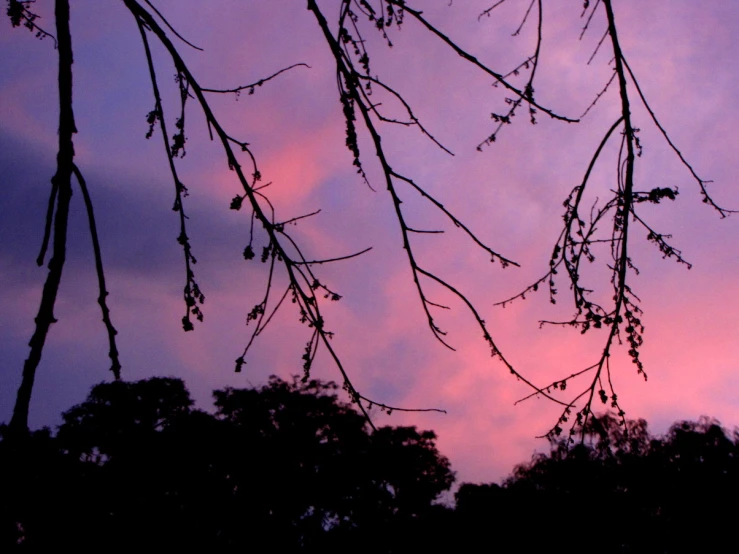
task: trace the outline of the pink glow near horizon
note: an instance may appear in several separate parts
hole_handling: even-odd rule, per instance
[[[497,481],[547,443],[533,437],[547,431],[560,413],[555,406],[537,398],[513,405],[530,392],[494,360],[464,305],[437,291],[439,301],[453,305],[437,319],[458,352],[450,352],[432,339],[415,292],[390,203],[365,136],[359,142],[376,194],[355,175],[344,141],[344,123],[326,48],[305,7],[243,6],[169,0],[157,3],[182,33],[207,51],[186,55],[206,86],[234,86],[255,80],[294,62],[310,63],[240,98],[213,98],[218,114],[233,134],[251,143],[280,220],[321,209],[322,214],[294,228],[315,259],[375,247],[366,257],[317,270],[345,299],[326,308],[328,327],[336,332],[335,345],[359,390],[396,406],[445,408],[449,414],[377,414],[378,422],[434,428],[461,481]],[[523,116],[481,154],[474,149],[490,130],[489,113],[501,103],[490,98],[490,84],[426,36],[408,19],[391,52],[379,47],[372,68],[406,95],[429,130],[457,154],[448,158],[411,128],[389,132],[385,141],[391,165],[426,187],[485,241],[523,266],[502,270],[420,203],[417,194],[400,188],[418,227],[447,229],[440,243],[421,237],[416,246],[425,263],[456,284],[475,302],[504,355],[524,374],[544,384],[595,363],[603,337],[560,328],[538,329],[538,320],[570,317],[564,280],[559,285],[562,306],[550,307],[545,292],[502,309],[492,304],[513,295],[542,275],[561,223],[562,201],[581,177],[594,150],[619,108],[614,87],[578,127],[548,120],[532,128]],[[661,431],[673,420],[709,414],[729,425],[739,424],[739,258],[736,217],[722,221],[701,203],[689,174],[664,144],[642,108],[634,107],[646,150],[636,169],[641,188],[680,186],[678,201],[654,211],[654,221],[696,265],[688,272],[634,234],[633,254],[642,274],[632,282],[643,303],[646,332],[642,356],[650,380],[645,384],[622,352],[614,355],[616,385],[628,417],[644,417]],[[191,188],[192,246],[205,260],[195,268],[206,295],[206,321],[192,333],[182,334],[181,267],[174,268],[165,276],[149,277],[146,265],[109,270],[111,305],[131,379],[157,372],[185,377],[200,402],[213,388],[262,383],[270,373],[297,374],[307,333],[289,304],[263,336],[242,375],[233,375],[233,364],[248,336],[244,316],[263,294],[264,265],[238,260],[247,239],[248,217],[228,211],[228,202],[240,189],[217,148],[210,145],[201,115],[189,112],[188,154],[182,161],[183,181]],[[680,0],[630,1],[616,5],[623,50],[660,119],[699,174],[715,180],[710,189],[722,205],[739,207],[736,185],[739,112],[733,103],[739,72],[731,57],[739,30],[739,8]],[[172,195],[158,133],[148,142],[143,139],[152,97],[133,21],[107,21],[104,33],[90,31],[107,12],[91,0],[72,7],[79,121],[78,154],[86,165],[126,177],[127,188],[113,180],[99,184],[107,190],[145,199],[155,186],[176,254],[176,221],[170,210]],[[606,45],[589,67],[585,64],[604,27],[597,19],[583,41],[577,42],[580,6],[551,7],[536,99],[562,113],[578,116],[609,78]],[[55,123],[48,119],[55,98],[48,74],[37,74],[34,63],[54,67],[52,47],[11,29],[5,20],[0,45],[28,63],[14,65],[0,79],[0,130],[53,153]],[[449,4],[446,0],[423,5],[427,16],[492,65],[505,47],[520,49],[505,55],[518,61],[526,55],[531,36],[509,37],[526,2],[511,2],[512,19],[474,19],[488,2]],[[105,365],[103,334],[92,291],[83,298],[70,283],[71,300],[60,299],[57,316],[71,324],[52,328],[48,359],[64,345],[97,357],[89,365]],[[40,271],[31,291],[25,287],[2,308],[9,335],[22,336],[29,331],[43,277]],[[240,231],[215,245],[202,238],[214,213]],[[610,189],[615,161],[612,151],[597,170],[593,186]],[[340,380],[324,352],[317,357],[316,376]],[[25,351],[6,352],[7,370],[19,372]],[[37,394],[43,397],[50,382],[42,362]],[[0,284],[15,269],[0,264]],[[51,26],[47,2],[35,4]],[[115,73],[136,77],[136,83],[116,81]],[[108,376],[99,371],[86,377],[90,384]],[[608,281],[599,281],[597,294],[608,294]],[[112,236],[103,253],[117,250]],[[162,84],[169,70],[161,56]]]

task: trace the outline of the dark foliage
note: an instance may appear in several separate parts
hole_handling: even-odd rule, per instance
[[[729,436],[717,421],[708,418],[675,423],[664,437],[653,437],[644,420],[621,422],[620,417],[608,414],[589,420],[580,444],[552,440],[551,451],[516,467],[504,484],[463,484],[457,492],[455,509],[434,503],[455,479],[448,460],[436,450],[434,433],[409,427],[384,427],[374,431],[352,405],[337,400],[335,384],[313,380],[286,382],[274,377],[263,388],[216,390],[214,415],[195,409],[182,380],[158,377],[133,383],[118,382],[96,385],[85,402],[67,411],[56,437],[46,430],[0,442],[0,549],[26,551],[125,549],[138,548],[191,551],[361,552],[540,551],[565,548],[568,552],[709,552],[726,549],[730,527],[739,515],[734,500],[739,492],[739,434]]]
[[[524,551],[536,551],[558,545],[570,552],[704,552],[724,551],[732,540],[727,532],[739,515],[735,500],[739,491],[739,444],[736,434],[730,438],[717,421],[703,417],[697,422],[677,422],[662,439],[650,436],[645,420],[628,420],[625,428],[614,415],[607,414],[589,421],[583,442],[573,447],[565,441],[552,443],[551,453],[535,455],[530,463],[518,466],[502,486],[463,484],[456,495],[457,503],[456,518],[457,534],[473,545],[498,530],[520,539],[519,547]]]
[[[432,504],[455,480],[448,460],[437,452],[434,432],[419,432],[413,427],[384,427],[372,432],[365,418],[335,396],[336,385],[315,380],[286,382],[274,377],[261,389],[228,389],[215,391],[216,414],[196,410],[181,379],[157,378],[131,383],[118,381],[95,386],[85,402],[68,410],[55,438],[46,430],[34,433],[22,442],[18,439],[0,441],[2,480],[2,549],[15,545],[25,551],[51,551],[62,547],[86,551],[112,545],[117,549],[141,548],[196,551],[257,549],[327,551],[343,549],[347,540],[360,541],[382,552],[390,552],[405,541],[401,535],[422,526],[440,510]]]

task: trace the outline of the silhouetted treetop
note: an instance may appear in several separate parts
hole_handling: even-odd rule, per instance
[[[439,495],[450,488],[455,478],[448,460],[437,451],[434,432],[408,427],[383,427],[374,431],[353,405],[338,400],[334,382],[271,379],[260,388],[215,390],[216,410],[213,415],[196,409],[182,380],[171,378],[152,378],[134,382],[117,381],[95,385],[85,401],[65,412],[56,438],[47,431],[30,434],[23,449],[16,440],[0,442],[5,497],[3,501],[3,542],[24,542],[29,549],[65,546],[79,548],[108,544],[114,536],[119,547],[134,547],[143,543],[163,548],[260,548],[340,550],[345,540],[362,540],[382,551],[394,551],[391,538],[432,513]]]
[[[736,432],[731,437],[716,420],[703,417],[696,422],[684,421],[675,423],[663,437],[651,435],[644,420],[626,420],[626,429],[617,416],[607,413],[589,420],[582,440],[574,445],[566,440],[552,440],[550,453],[535,454],[530,462],[518,465],[502,486],[463,484],[456,495],[459,532],[467,535],[472,544],[479,539],[481,531],[475,527],[490,521],[514,534],[536,529],[536,533],[527,535],[527,546],[532,549],[552,548],[556,537],[569,533],[567,551],[591,552],[595,545],[602,552],[690,552],[723,550],[731,539],[727,533],[739,515],[736,498],[739,493],[739,443]]]
[[[6,438],[7,426],[0,429],[0,549],[24,551],[127,549],[142,547],[169,550],[323,552],[433,552],[494,550],[593,552],[686,552],[726,550],[739,509],[734,501],[739,492],[739,440],[711,418],[675,423],[663,437],[650,434],[645,420],[627,420],[627,431],[611,413],[593,417],[580,443],[551,439],[551,451],[518,466],[502,485],[463,483],[455,494],[455,508],[434,504],[455,480],[448,461],[436,448],[434,432],[405,427],[372,429],[354,407],[337,399],[335,383],[273,379],[261,388],[216,390],[217,409],[214,415],[194,408],[184,385],[179,379],[164,378],[96,385],[86,401],[68,410],[56,438],[47,429],[27,435],[24,443]]]

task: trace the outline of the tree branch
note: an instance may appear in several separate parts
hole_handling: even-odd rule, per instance
[[[53,184],[52,195],[57,191],[54,231],[53,254],[48,266],[48,274],[44,285],[38,314],[35,319],[35,330],[29,342],[30,353],[24,364],[21,382],[9,427],[11,432],[16,435],[24,435],[28,433],[28,420],[29,408],[36,372],[40,362],[45,341],[51,325],[55,322],[54,309],[66,256],[66,246],[69,210],[72,192],[71,187],[74,154],[73,135],[76,131],[72,101],[72,72],[73,56],[69,20],[69,0],[55,0],[55,12],[59,59],[58,70],[58,84],[60,109],[59,120],[59,135],[56,173],[52,179]]]

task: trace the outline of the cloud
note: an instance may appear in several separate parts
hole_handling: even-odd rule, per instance
[[[530,391],[493,358],[465,304],[429,281],[423,281],[430,298],[453,308],[433,312],[457,353],[444,348],[431,335],[414,285],[392,203],[365,132],[360,130],[360,147],[375,193],[362,184],[351,165],[336,84],[335,67],[315,22],[293,6],[188,2],[160,6],[180,32],[207,51],[182,50],[204,86],[227,87],[252,82],[296,62],[310,63],[260,87],[252,97],[212,96],[213,108],[234,136],[251,144],[280,220],[321,209],[321,214],[289,227],[309,259],[326,258],[374,247],[360,258],[315,267],[318,277],[344,297],[324,308],[334,345],[357,387],[372,399],[403,407],[440,407],[449,413],[396,413],[390,418],[377,413],[378,421],[435,429],[461,480],[498,480],[545,443],[533,437],[547,431],[559,415],[558,407],[536,398],[514,405]],[[193,102],[189,101],[187,156],[176,163],[190,194],[185,203],[197,277],[206,294],[205,321],[192,333],[182,333],[184,270],[172,184],[158,130],[149,142],[144,139],[152,97],[137,28],[122,7],[84,1],[74,8],[77,155],[95,203],[114,320],[119,330],[125,375],[130,379],[156,374],[184,376],[203,406],[213,388],[259,384],[271,373],[300,373],[302,350],[310,334],[287,303],[256,344],[242,375],[231,371],[249,335],[244,316],[263,296],[266,266],[240,257],[249,237],[249,213],[227,209],[240,188]],[[551,307],[545,290],[503,308],[493,306],[541,277],[562,224],[563,200],[581,180],[601,136],[617,117],[618,99],[615,87],[578,126],[539,118],[536,127],[519,120],[480,154],[474,147],[494,129],[489,113],[505,109],[505,92],[409,19],[387,49],[371,29],[372,69],[405,95],[432,134],[457,154],[448,157],[413,128],[382,126],[390,165],[424,187],[492,248],[522,264],[503,271],[466,239],[463,233],[403,183],[397,184],[409,222],[420,228],[445,230],[444,235],[412,237],[419,264],[435,271],[474,301],[503,352],[522,373],[541,385],[593,364],[601,352],[604,335],[557,327],[538,330],[537,320],[572,317],[566,282],[558,278],[561,302]],[[669,233],[695,267],[689,272],[664,259],[638,228],[629,251],[641,273],[632,283],[643,302],[646,331],[643,355],[651,380],[644,384],[621,348],[613,354],[614,380],[629,418],[645,416],[663,426],[674,418],[713,414],[729,425],[739,420],[731,399],[736,397],[736,229],[734,218],[721,221],[701,203],[696,185],[635,100],[633,108],[646,151],[637,166],[638,187],[679,186],[676,202],[639,208],[659,232]],[[736,204],[732,184],[737,171],[733,93],[738,76],[731,58],[735,6],[656,1],[616,6],[626,55],[661,122],[724,203]],[[0,285],[4,291],[2,348],[1,419],[9,415],[45,271],[35,267],[56,147],[55,90],[49,85],[55,62],[50,43],[7,32],[0,68],[8,78],[0,84],[0,172],[3,184],[0,209]],[[74,194],[68,257],[58,308],[60,323],[53,327],[39,374],[34,425],[51,421],[107,373],[106,344],[98,310],[87,225],[79,194]],[[536,88],[537,100],[574,117],[586,108],[610,76],[606,45],[588,68],[584,65],[604,30],[601,18],[579,42],[579,8],[550,6]],[[441,2],[425,8],[428,16],[494,67],[512,68],[531,53],[534,25],[512,42],[510,36],[522,17],[515,2],[478,24],[476,8]],[[615,188],[618,132],[595,168],[587,206]],[[177,116],[177,94],[164,53],[156,49],[170,130]],[[583,269],[583,279],[606,301],[611,293],[606,267]],[[340,378],[324,350],[313,368],[317,377]],[[377,92],[374,97],[390,115],[401,113],[392,99]],[[597,249],[597,263],[608,263],[608,250]],[[287,285],[282,274],[274,290]]]

